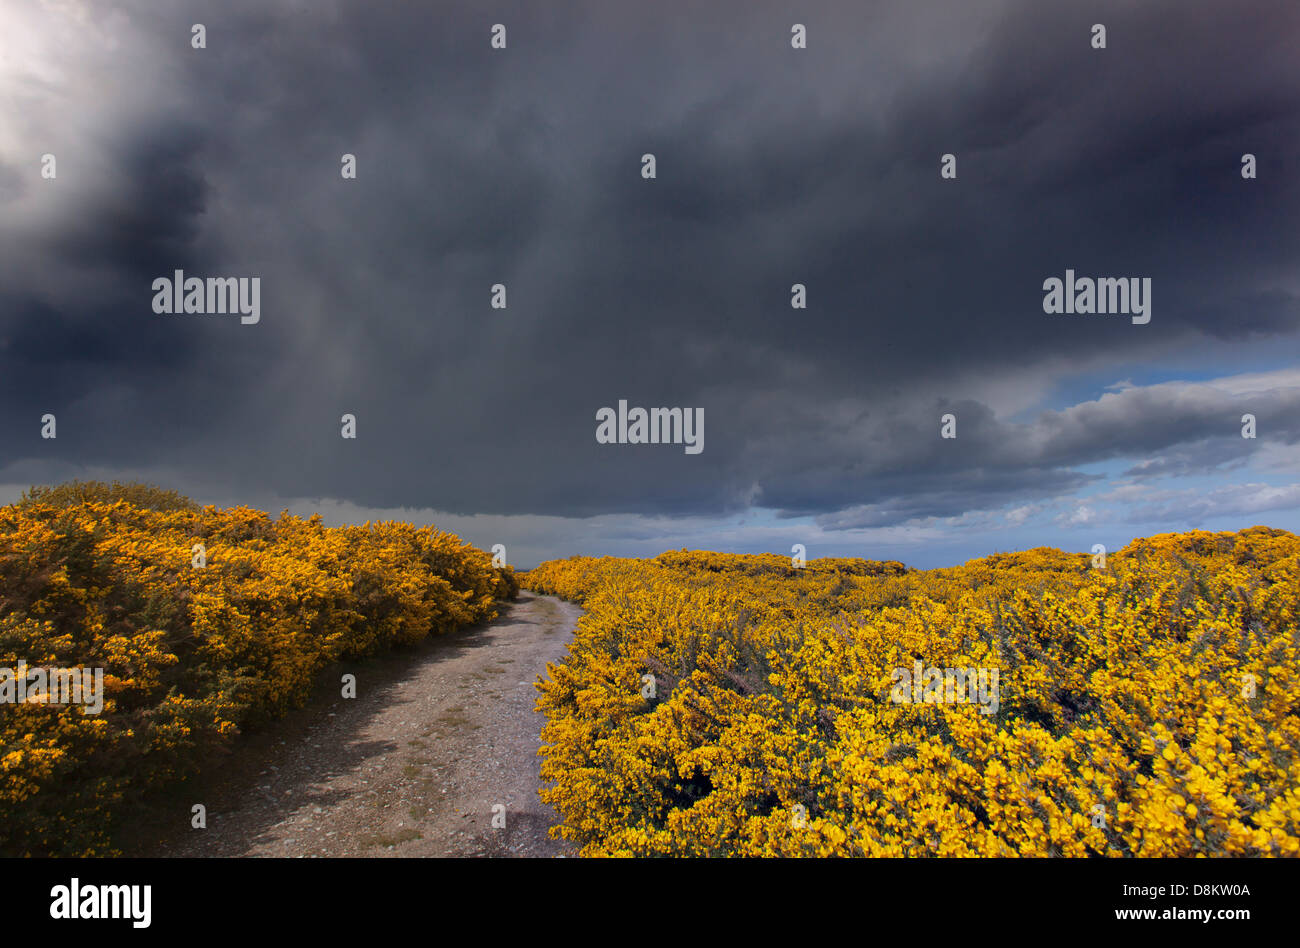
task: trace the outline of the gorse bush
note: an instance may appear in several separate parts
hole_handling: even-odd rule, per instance
[[[23,506],[42,505],[56,507],[76,506],[90,502],[109,503],[124,501],[134,506],[161,511],[185,510],[196,511],[202,509],[198,503],[176,491],[139,483],[104,482],[76,480],[57,485],[37,485],[24,492],[18,504]]]
[[[551,666],[537,706],[545,713],[543,778],[555,784],[542,794],[564,817],[555,832],[580,844],[585,855],[816,855],[1087,856],[1300,855],[1300,538],[1259,526],[1239,533],[1189,533],[1138,540],[1094,570],[1090,557],[1045,549],[989,557],[955,568],[920,571],[864,561],[856,570],[813,559],[796,571],[785,558],[673,553],[650,560],[573,558],[545,563],[523,577],[526,587],[582,601],[587,609],[566,662]],[[999,696],[994,714],[975,702],[913,703],[891,701],[895,670],[925,667],[997,669]]]
[[[0,852],[11,855],[112,853],[113,818],[138,795],[190,775],[240,731],[305,703],[318,672],[331,662],[356,658],[495,617],[494,600],[513,597],[518,588],[511,569],[493,569],[490,555],[434,528],[391,522],[329,528],[317,517],[270,516],[250,508],[200,508],[178,495],[139,485],[74,485],[31,491],[20,503],[0,508],[0,666],[104,668],[105,707],[99,715],[84,714],[80,706],[44,704],[0,705]],[[192,567],[192,546],[205,546],[206,567]]]

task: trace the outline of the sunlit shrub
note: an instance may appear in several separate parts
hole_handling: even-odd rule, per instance
[[[566,662],[550,666],[538,707],[545,712],[543,777],[554,784],[542,794],[564,816],[558,834],[578,842],[586,855],[1048,855],[1085,856],[1300,855],[1300,538],[1259,526],[1236,534],[1195,532],[1139,539],[1094,570],[1089,556],[1044,549],[992,556],[950,569],[908,571],[881,564],[837,570],[815,559],[797,571],[785,559],[682,552],[647,560],[573,558],[545,563],[523,577],[526,587],[582,601],[587,609]],[[973,703],[892,703],[891,674],[918,661],[927,666],[997,668],[1000,693],[996,714]]]
[[[387,522],[329,529],[316,517],[271,516],[249,508],[201,508],[178,495],[140,485],[71,485],[31,491],[20,503],[0,508],[0,666],[105,668],[105,708],[98,716],[74,706],[0,704],[0,852],[7,854],[100,854],[112,851],[113,818],[138,795],[191,774],[242,730],[304,703],[320,670],[334,661],[357,658],[495,617],[494,600],[513,597],[518,587],[511,570],[493,568],[490,555],[434,528]],[[193,546],[202,543],[207,565],[192,566]]]

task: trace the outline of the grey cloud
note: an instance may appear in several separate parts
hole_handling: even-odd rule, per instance
[[[1213,343],[1293,345],[1298,327],[1293,292],[1300,73],[1286,39],[1300,24],[1296,9],[1257,2],[1222,11],[1171,3],[1096,5],[1085,12],[1026,2],[866,8],[845,2],[809,5],[810,50],[788,49],[789,12],[779,3],[709,5],[690,26],[606,4],[439,7],[344,2],[310,5],[103,3],[131,15],[121,54],[121,82],[105,91],[122,126],[99,142],[113,173],[77,214],[25,223],[50,239],[50,255],[0,288],[6,405],[0,465],[44,457],[64,463],[167,472],[173,486],[215,485],[237,496],[337,497],[362,507],[430,507],[458,514],[719,515],[754,503],[838,529],[931,517],[1068,494],[1093,481],[1073,467],[1122,456],[1185,473],[1233,462],[1243,449],[1215,427],[1234,423],[1209,396],[1142,390],[1015,424],[998,418],[971,379],[1010,379],[1054,358],[1174,367],[1189,349]],[[177,268],[263,277],[263,320],[256,328],[151,314],[146,281]],[[1154,278],[1151,325],[1044,316],[1040,283],[1066,269]],[[617,402],[706,408],[706,452],[596,445],[594,412]],[[1266,396],[1271,438],[1295,440],[1293,396]],[[60,444],[36,443],[33,419],[51,405],[60,409]],[[1242,182],[1236,162],[1245,149],[1262,155],[1260,180]],[[188,23],[208,24],[209,50],[188,49]],[[960,416],[956,443],[937,438],[939,413]],[[1088,25],[1107,22],[1111,49],[1089,49]],[[510,49],[488,49],[489,23],[509,25]],[[342,411],[359,417],[356,443],[337,437]],[[938,178],[939,155],[958,154],[958,181]],[[789,286],[808,284],[809,310],[790,310]],[[488,288],[506,282],[510,309],[489,309]],[[358,180],[338,178],[341,153],[358,154]],[[640,179],[641,153],[659,157],[659,179]],[[66,278],[95,291],[62,296],[48,289]],[[0,222],[6,247],[26,234]]]

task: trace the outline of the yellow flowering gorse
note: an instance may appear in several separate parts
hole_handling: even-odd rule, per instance
[[[111,854],[114,820],[136,796],[193,773],[240,731],[304,703],[319,672],[331,662],[357,658],[495,617],[495,599],[513,597],[518,588],[512,570],[492,568],[490,555],[447,533],[395,521],[334,528],[283,513],[278,519],[249,508],[201,508],[184,498],[144,487],[92,484],[46,490],[0,510],[0,666],[105,668],[103,712],[88,716],[78,705],[0,704],[0,854]],[[192,557],[197,542],[205,548],[206,566],[196,569]]]
[[[543,777],[554,784],[542,794],[564,817],[555,833],[579,842],[585,855],[797,855],[1088,856],[1300,855],[1300,538],[1258,526],[1238,533],[1190,532],[1136,541],[1095,570],[1089,557],[1045,549],[988,557],[956,568],[921,571],[860,560],[813,560],[798,570],[785,557],[673,552],[651,560],[573,558],[546,563],[521,578],[526,587],[583,602],[587,609],[566,662],[551,666],[537,706],[545,712]],[[974,703],[894,703],[891,674],[918,661],[927,666],[997,668],[1000,698],[994,715]]]

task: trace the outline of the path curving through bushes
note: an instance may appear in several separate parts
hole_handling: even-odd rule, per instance
[[[357,675],[357,698],[326,695],[248,740],[219,770],[195,782],[149,820],[163,838],[123,853],[191,857],[227,856],[561,856],[573,852],[565,842],[548,839],[547,831],[559,817],[539,800],[539,736],[544,720],[534,709],[537,679],[545,675],[546,663],[563,660],[581,609],[572,603],[524,592],[491,623],[433,638],[412,648],[339,668]],[[191,803],[201,803],[207,808],[207,829],[189,828]]]

